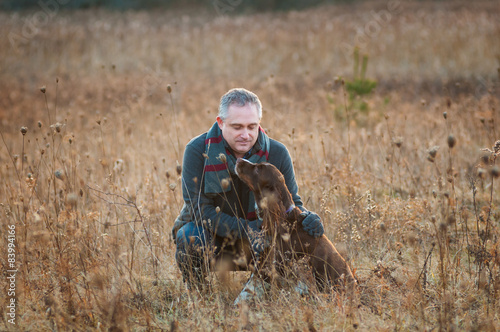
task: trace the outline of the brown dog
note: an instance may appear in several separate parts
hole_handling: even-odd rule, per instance
[[[302,226],[301,210],[295,206],[291,195],[286,186],[283,175],[274,165],[267,163],[255,164],[243,159],[238,159],[236,166],[236,173],[241,180],[248,185],[253,194],[263,221],[262,229],[273,241],[273,245],[267,248],[261,257],[260,262],[265,261],[257,268],[262,271],[265,265],[268,265],[264,277],[272,280],[275,271],[284,277],[284,268],[287,263],[307,256],[315,278],[317,286],[320,291],[328,291],[332,286],[337,289],[341,286],[354,286],[356,281],[349,267],[332,243],[325,235],[315,238],[307,233]],[[272,266],[269,274],[269,262],[276,262]]]

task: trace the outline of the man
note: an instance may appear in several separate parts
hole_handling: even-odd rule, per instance
[[[235,173],[236,158],[243,158],[256,163],[267,161],[276,166],[284,176],[287,187],[292,195],[295,205],[302,210],[304,229],[313,236],[318,237],[325,231],[318,215],[305,209],[299,195],[292,162],[289,152],[283,144],[268,137],[260,125],[262,114],[261,100],[253,93],[242,88],[229,90],[220,100],[219,111],[216,121],[209,131],[191,140],[185,148],[182,175],[182,185],[184,205],[174,224],[172,235],[177,246],[176,253],[176,260],[189,289],[203,289],[206,285],[205,278],[210,270],[216,269],[219,263],[226,270],[248,270],[251,264],[257,262],[256,258],[266,245],[266,241],[258,237],[262,221],[257,216],[253,194]]]

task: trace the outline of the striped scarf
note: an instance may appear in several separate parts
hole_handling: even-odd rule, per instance
[[[231,191],[231,181],[221,181],[224,179],[230,180],[230,173],[235,174],[235,170],[236,158],[227,148],[222,136],[222,132],[219,127],[217,121],[207,133],[205,141],[205,150],[206,158],[204,170],[205,174],[204,185],[204,193],[210,195]],[[260,163],[268,160],[269,156],[269,138],[263,129],[259,126],[259,135],[257,141],[254,146],[244,158],[254,163]],[[254,194],[250,192],[247,216],[246,220],[255,220],[256,218]]]

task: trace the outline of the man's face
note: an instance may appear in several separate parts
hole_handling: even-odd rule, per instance
[[[239,158],[243,157],[253,146],[257,140],[259,132],[259,120],[258,111],[256,105],[251,103],[248,103],[242,107],[235,104],[230,105],[228,109],[228,117],[224,120],[217,116],[217,121],[222,133],[222,135],[234,152],[236,157]]]

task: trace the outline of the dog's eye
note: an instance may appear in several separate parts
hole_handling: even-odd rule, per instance
[[[267,184],[263,186],[263,189],[270,191],[273,191],[274,189],[274,187],[272,185],[268,184]]]

